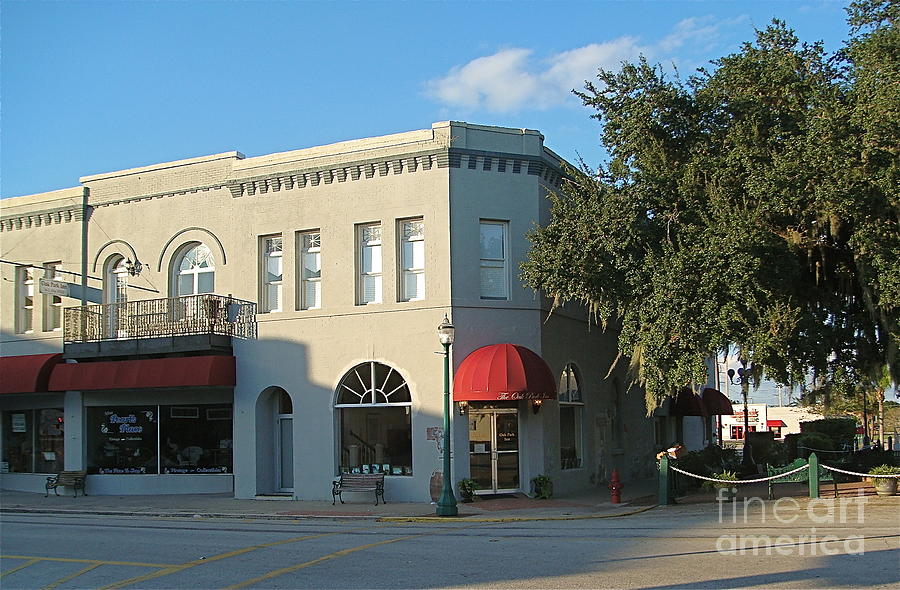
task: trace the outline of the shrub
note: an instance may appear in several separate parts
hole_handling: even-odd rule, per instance
[[[867,472],[871,475],[900,475],[900,467],[895,467],[887,464],[883,464],[872,468]]]
[[[827,451],[834,450],[834,446],[831,439],[824,435],[817,433],[802,434],[797,440],[798,449],[798,456],[806,460],[812,452],[819,451]]]
[[[751,446],[753,458],[756,464],[760,464],[764,463],[769,464],[775,464],[771,459],[772,450],[776,444],[774,440],[774,432],[768,431],[762,431],[760,432],[749,432],[747,438],[747,443]]]
[[[830,418],[800,423],[801,430],[801,434],[819,434],[824,436],[831,440],[832,445],[829,449],[851,448],[854,439],[856,435],[856,421],[852,418]]]
[[[734,449],[722,448],[715,445],[711,445],[701,450],[689,452],[675,464],[681,469],[699,475],[711,476],[715,473],[726,471],[738,471],[740,464],[740,458]],[[687,487],[695,487],[699,485],[699,480],[685,476],[679,479],[679,483]]]

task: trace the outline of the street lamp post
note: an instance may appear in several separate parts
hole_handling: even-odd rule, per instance
[[[444,365],[443,429],[443,480],[441,493],[436,508],[436,516],[454,516],[458,514],[457,502],[452,487],[450,448],[450,375],[449,352],[454,340],[455,328],[450,322],[446,314],[438,329],[439,340],[443,347]]]
[[[740,384],[743,398],[743,406],[744,424],[743,435],[744,443],[742,457],[742,468],[745,473],[751,473],[755,468],[751,446],[749,442],[749,413],[748,404],[750,380],[752,371],[752,364],[748,370],[746,359],[741,358],[740,362],[742,366],[735,371],[734,369],[728,369],[727,373],[731,384]]]

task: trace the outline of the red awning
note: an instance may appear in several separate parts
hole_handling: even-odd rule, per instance
[[[556,381],[549,367],[541,357],[529,349],[522,346],[505,343],[486,346],[475,350],[464,359],[455,373],[453,391],[454,401],[484,401],[538,399],[557,399]]]
[[[781,420],[767,420],[766,423],[767,427],[770,428],[777,427],[775,428],[786,427],[786,423]]]
[[[48,354],[13,356],[0,357],[0,394],[17,393],[44,392],[48,391],[48,381],[53,367],[62,361],[62,354]]]
[[[57,365],[50,378],[49,389],[56,391],[77,390],[141,389],[150,388],[196,386],[235,386],[235,358],[231,356],[200,356],[190,357],[91,362]]]
[[[676,416],[707,416],[708,414],[701,398],[697,395],[688,387],[684,387],[677,394],[672,408],[671,415]]]
[[[733,415],[734,413],[732,405],[729,399],[722,393],[715,389],[706,387],[702,393],[702,401],[708,415]]]

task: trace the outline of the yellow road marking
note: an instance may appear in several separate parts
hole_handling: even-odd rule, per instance
[[[232,585],[225,587],[225,590],[233,590],[245,587],[262,581],[267,580],[314,565],[341,557],[355,552],[378,546],[424,536],[426,533],[407,536],[380,541],[335,552],[307,562],[269,572],[261,576],[254,578]]]
[[[0,577],[2,577],[15,572],[23,569],[41,561],[37,558],[32,558],[25,563],[21,565],[5,571],[0,573]],[[17,560],[17,557],[11,556],[9,557]],[[24,557],[23,557],[19,559],[29,559]]]
[[[339,531],[293,538],[249,546],[203,559],[199,559],[177,565],[164,566],[164,569],[124,580],[102,587],[101,590],[111,590],[123,588],[127,586],[179,572],[197,566],[225,559],[264,548],[340,534],[345,534],[352,531]]]
[[[81,575],[98,567],[103,564],[99,563],[95,563],[84,568],[79,571],[62,578],[44,587],[40,590],[51,590],[56,587]]]
[[[172,567],[173,564],[144,563],[140,562],[116,561],[109,561],[92,559],[76,558],[62,558],[31,556],[9,555],[0,555],[0,558],[7,559],[28,559],[38,561],[53,561],[62,562],[83,563],[105,565],[119,565],[145,567],[154,567],[159,568]]]

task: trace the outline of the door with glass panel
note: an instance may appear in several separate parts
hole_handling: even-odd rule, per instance
[[[469,437],[470,477],[478,483],[480,493],[497,493],[518,491],[520,487],[519,452],[519,430],[518,411],[514,409],[493,409],[489,410],[469,410]]]
[[[280,415],[277,420],[277,464],[277,479],[279,492],[294,492],[293,448],[293,424],[292,417]]]
[[[124,258],[119,257],[108,265],[104,279],[104,290],[103,294],[105,306],[104,337],[108,339],[128,338],[127,314],[125,312],[125,305],[127,301],[127,287],[128,273]]]

